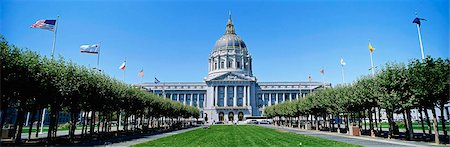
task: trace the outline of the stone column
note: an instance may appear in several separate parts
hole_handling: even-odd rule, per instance
[[[197,94],[196,103],[197,108],[199,108],[199,104],[200,104],[199,100],[200,94]]]
[[[247,103],[246,92],[247,94],[246,90],[246,86],[243,86],[243,106],[247,106]]]
[[[237,90],[237,86],[234,86],[234,91],[233,102],[233,106],[236,107],[237,105],[237,93],[236,95]]]
[[[183,104],[186,105],[186,101],[187,97],[186,99],[186,94],[184,94],[184,99]]]
[[[272,104],[271,103],[272,99],[272,95],[273,94],[269,93],[269,104],[267,105],[271,106]]]
[[[216,69],[221,69],[221,65],[220,67],[221,59],[219,54],[218,59],[217,67],[219,67]],[[220,52],[219,50],[218,52]]]
[[[246,57],[242,56],[240,68],[241,66],[241,69],[244,69],[245,63],[243,62],[245,62],[244,58]],[[242,50],[241,49],[242,54],[244,54]]]
[[[190,104],[188,105],[193,106],[193,94],[191,94],[190,97],[191,101],[190,99]]]
[[[279,95],[280,94],[276,93],[276,99],[275,104],[278,104],[279,102]]]
[[[282,98],[284,103],[286,101],[285,97],[286,99],[285,93],[282,93]]]
[[[246,86],[247,88],[246,98],[248,103],[250,104],[251,103],[250,100],[250,87],[248,86]]]
[[[292,93],[289,93],[289,101],[292,101]]]
[[[214,99],[215,101],[214,106],[218,106],[218,87],[216,86],[214,86]]]
[[[227,102],[228,98],[228,93],[227,95],[228,91],[228,86],[225,86],[224,91],[224,107],[227,107],[228,105],[228,100]]]

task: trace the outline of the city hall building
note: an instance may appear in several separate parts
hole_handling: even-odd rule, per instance
[[[252,73],[253,60],[245,43],[236,33],[230,16],[226,25],[226,32],[216,42],[212,51],[208,58],[208,73],[203,82],[173,82],[147,83],[135,84],[145,88],[150,92],[181,103],[199,108],[201,113],[199,116],[209,123],[221,121],[226,122],[244,121],[246,118],[253,117],[263,116],[265,107],[284,102],[302,98],[309,93],[323,87],[331,87],[331,84],[327,84],[320,82],[258,82],[256,77]]]

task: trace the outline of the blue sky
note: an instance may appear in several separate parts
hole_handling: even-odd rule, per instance
[[[421,57],[416,27],[412,22],[417,10],[420,16],[428,20],[421,25],[425,54],[434,57],[449,58],[449,4],[448,0],[392,1],[232,1],[221,1],[217,2],[201,1],[192,2],[182,1],[111,1],[71,1],[67,2],[51,1],[18,1],[0,0],[0,31],[9,42],[19,47],[28,48],[50,57],[53,38],[52,32],[46,30],[32,29],[28,27],[39,19],[54,19],[57,15],[61,16],[57,35],[56,54],[79,64],[92,67],[96,66],[97,56],[79,53],[79,45],[102,42],[100,68],[113,77],[122,79],[122,71],[117,68],[127,56],[126,83],[136,83],[141,80],[136,74],[143,68],[145,72],[144,82],[153,82],[154,76],[163,82],[201,82],[207,74],[207,60],[216,40],[224,33],[229,10],[231,10],[237,34],[244,39],[253,58],[253,72],[259,81],[306,81],[310,73],[314,80],[330,82],[334,85],[342,82],[339,60],[342,56],[346,60],[345,73],[346,81],[352,81],[363,75],[369,74],[370,60],[367,45],[369,38],[376,49],[373,55],[375,66],[381,66],[388,62],[406,62],[411,59]],[[319,72],[323,67],[326,71],[323,78]]]

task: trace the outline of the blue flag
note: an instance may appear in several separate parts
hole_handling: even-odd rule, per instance
[[[412,23],[415,23],[419,25],[420,27],[421,23],[421,20],[425,20],[426,21],[425,19],[416,17],[413,21]]]

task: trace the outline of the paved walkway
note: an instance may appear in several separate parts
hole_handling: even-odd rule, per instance
[[[173,135],[182,133],[193,130],[198,129],[203,127],[195,127],[193,128],[186,129],[174,131],[163,133],[158,134],[154,135],[144,136],[141,138],[131,140],[120,142],[109,144],[105,146],[131,146],[133,145],[142,143],[154,140],[165,137]]]
[[[340,134],[327,132],[308,130],[303,130],[295,128],[283,127],[279,127],[271,125],[259,125],[261,126],[269,128],[281,130],[315,137],[323,138],[338,141],[343,142],[370,147],[398,147],[403,146],[401,147],[412,146],[417,147],[432,146],[436,146],[435,144],[431,143],[423,142],[411,141],[407,141],[392,139],[379,138],[379,137],[375,138],[368,136],[350,136],[346,134]]]

